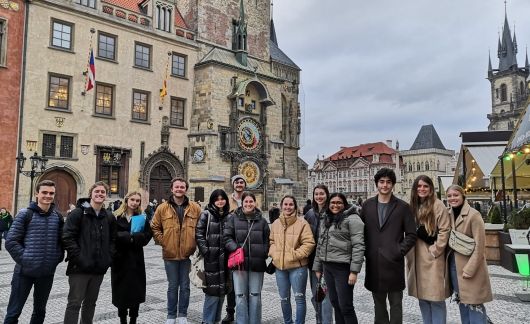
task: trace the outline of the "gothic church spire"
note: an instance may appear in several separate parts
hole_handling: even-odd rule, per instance
[[[499,72],[510,70],[513,67],[517,68],[517,62],[516,58],[517,50],[517,46],[515,32],[512,40],[512,38],[506,12],[505,13],[505,18],[504,25],[502,33],[502,40],[499,40],[498,56],[499,60],[499,66],[498,68]]]

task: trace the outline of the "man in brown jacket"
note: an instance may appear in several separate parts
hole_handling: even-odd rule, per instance
[[[193,254],[196,248],[195,231],[201,210],[200,206],[196,203],[192,201],[185,195],[188,189],[188,182],[182,178],[176,178],[171,181],[171,188],[172,196],[165,202],[157,207],[151,226],[155,241],[162,246],[165,268],[168,279],[168,287],[167,296],[168,312],[166,324],[187,324],[187,312],[189,303],[190,289],[189,273],[191,264],[189,257]]]

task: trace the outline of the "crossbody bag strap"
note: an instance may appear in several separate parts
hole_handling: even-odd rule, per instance
[[[242,245],[243,248],[244,246],[245,245],[248,238],[251,232],[252,228],[254,224],[254,223],[253,221],[250,227],[246,237]]]
[[[208,239],[209,229],[211,215],[209,211],[208,210],[208,214],[207,227],[205,237],[206,235],[206,239]]]

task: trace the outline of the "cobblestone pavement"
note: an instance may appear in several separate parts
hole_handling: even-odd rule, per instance
[[[530,313],[530,303],[523,303],[515,297],[514,292],[521,289],[523,282],[518,276],[498,266],[489,266],[494,296],[494,301],[486,304],[488,314],[493,322],[506,324],[515,323],[529,323]],[[166,316],[166,293],[167,285],[160,247],[150,243],[145,249],[146,264],[148,276],[147,283],[147,300],[140,308],[139,323],[164,323]],[[68,291],[68,281],[65,275],[66,263],[61,263],[57,270],[52,291],[48,302],[47,309],[46,323],[61,323],[64,315]],[[263,308],[263,323],[282,323],[282,319],[280,303],[274,276],[265,274],[265,280],[262,294]],[[101,288],[94,322],[99,323],[118,323],[117,310],[111,303],[110,271],[106,276]],[[4,248],[0,253],[0,321],[4,319],[10,292],[10,285],[14,263]],[[359,281],[355,288],[354,304],[360,323],[373,323],[373,304],[371,294],[363,287],[364,271],[359,276]],[[190,323],[201,323],[203,296],[202,291],[192,287],[188,317]],[[406,296],[403,302],[405,323],[421,323],[421,317],[416,299]],[[448,303],[448,323],[459,323],[458,307],[453,303]],[[20,323],[28,324],[32,310],[32,300],[31,295],[20,319]],[[309,299],[311,291],[307,290],[308,303],[306,323],[314,323],[315,315]]]

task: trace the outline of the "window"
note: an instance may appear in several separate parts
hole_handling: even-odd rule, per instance
[[[73,25],[65,22],[56,21],[52,21],[52,35],[51,46],[71,50],[72,48],[72,43]]]
[[[507,88],[506,84],[501,84],[500,88],[501,90],[501,102],[507,101]]]
[[[149,94],[146,92],[141,91],[137,90],[133,90],[133,96],[132,115],[132,119],[134,120],[147,121],[148,111],[148,104]]]
[[[102,33],[99,33],[98,38],[98,57],[112,60],[116,60],[116,36],[111,35]]]
[[[52,108],[68,110],[69,100],[69,93],[70,77],[55,75],[50,74],[48,85],[49,83],[48,107]]]
[[[95,0],[75,0],[75,3],[77,3],[87,7],[94,8],[95,8]]]
[[[172,6],[167,4],[160,3],[156,3],[156,7],[157,29],[169,32],[171,32],[171,24],[173,20],[172,17]]]
[[[117,194],[123,197],[128,190],[127,186],[128,171],[128,162],[130,154],[130,151],[121,148],[96,146],[97,160],[96,181],[103,181],[110,185],[110,194]]]
[[[139,43],[135,43],[135,66],[138,67],[149,69],[151,66],[151,46]]]
[[[176,76],[185,77],[186,75],[186,56],[180,54],[174,53],[173,52],[172,59],[172,69],[171,73]]]
[[[71,134],[57,133],[42,133],[42,155],[47,157],[62,158],[74,158],[75,137]]]
[[[6,65],[7,47],[7,21],[2,19],[0,19],[0,66],[4,66]]]
[[[184,127],[184,119],[185,103],[185,99],[173,98],[171,98],[171,108],[170,121],[170,125]]]
[[[96,86],[95,110],[95,113],[108,116],[113,116],[113,97],[114,87],[110,85],[101,84],[97,83]]]

